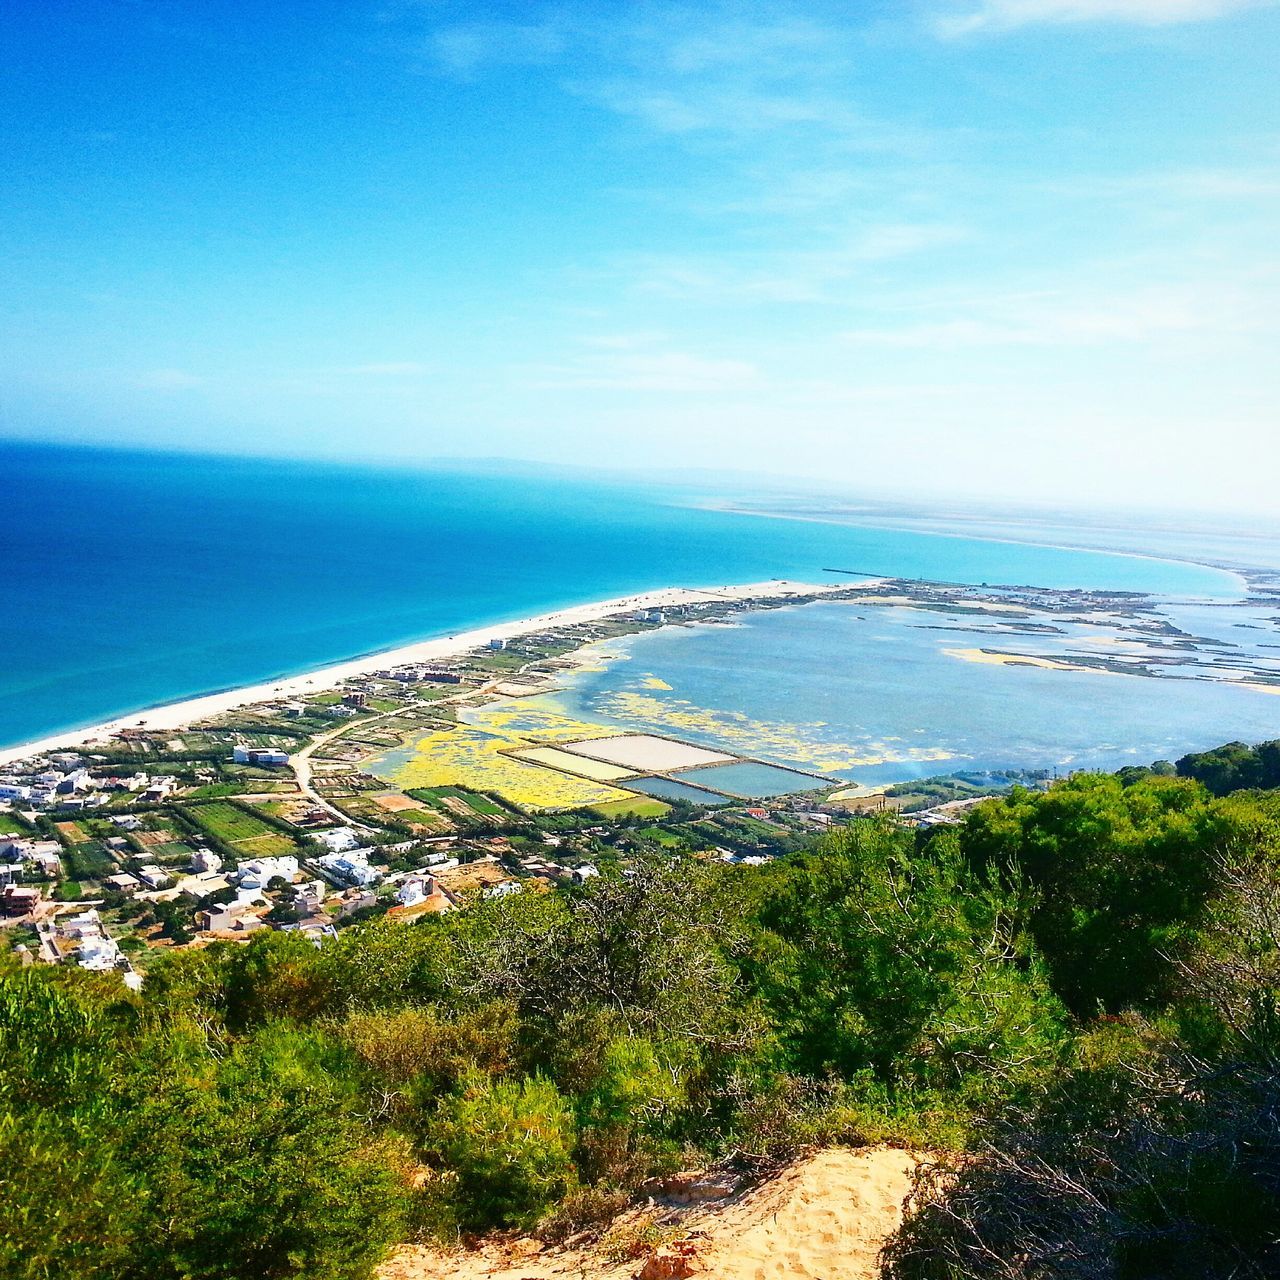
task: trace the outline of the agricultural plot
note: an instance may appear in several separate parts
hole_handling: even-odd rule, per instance
[[[439,787],[415,789],[410,794],[419,800],[458,812],[459,806],[483,817],[500,817],[507,816],[502,808],[486,796],[454,786],[443,786]]]
[[[27,829],[20,819],[8,813],[0,812],[0,835],[27,835]]]
[[[461,786],[469,790],[496,793],[518,805],[541,809],[570,808],[625,798],[625,793],[613,787],[523,761],[508,753],[513,748],[533,746],[525,737],[509,732],[490,732],[469,726],[460,726],[455,729],[433,732],[416,741],[412,756],[389,771],[390,780],[412,794],[416,789]]]
[[[102,844],[94,841],[69,845],[63,861],[70,879],[99,880],[112,873],[118,868]]]
[[[445,834],[452,830],[453,826],[442,814],[427,808],[418,807],[399,811],[395,815],[397,821],[405,823],[418,834]]]
[[[292,841],[281,834],[273,832],[266,835],[248,838],[234,842],[236,849],[245,855],[253,857],[262,857],[286,854],[294,851],[296,847]]]
[[[189,864],[193,854],[192,847],[180,841],[169,841],[149,847],[146,855],[161,865],[172,866]]]
[[[685,843],[681,836],[672,831],[668,831],[661,827],[651,826],[639,830],[637,834],[645,838],[653,841],[667,848],[674,848],[679,847]]]
[[[148,849],[178,840],[177,833],[167,826],[158,826],[152,829],[136,831],[133,838],[136,842]]]
[[[615,801],[592,806],[592,812],[608,818],[631,816],[646,818],[659,818],[670,812],[670,806],[658,799],[636,796],[631,799]],[[650,828],[640,834],[648,834],[660,829]],[[659,839],[664,843],[668,842],[661,835],[651,837]]]
[[[290,839],[256,817],[232,804],[215,802],[191,807],[189,811],[192,818],[211,835],[230,844],[248,856],[265,856],[290,852],[296,847]]]

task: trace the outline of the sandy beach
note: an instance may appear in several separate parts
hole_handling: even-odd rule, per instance
[[[82,747],[101,742],[124,729],[173,730],[242,707],[277,699],[296,698],[330,688],[345,680],[395,666],[451,659],[496,639],[510,640],[531,633],[592,622],[636,610],[660,609],[719,600],[749,601],[755,599],[825,594],[865,583],[811,584],[777,580],[765,582],[698,588],[673,587],[575,606],[554,612],[426,640],[323,667],[294,676],[199,696],[128,714],[110,720],[0,749],[0,765],[51,750]]]

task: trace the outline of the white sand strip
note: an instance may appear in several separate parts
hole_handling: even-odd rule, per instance
[[[699,589],[669,588],[568,608],[559,611],[416,643],[313,670],[296,676],[183,700],[0,750],[0,765],[50,750],[79,747],[104,741],[123,729],[172,730],[242,707],[274,700],[296,698],[332,688],[344,680],[397,666],[454,658],[496,639],[508,640],[532,633],[597,621],[622,613],[723,600],[748,601],[767,598],[819,595],[873,583],[808,584],[779,580]]]

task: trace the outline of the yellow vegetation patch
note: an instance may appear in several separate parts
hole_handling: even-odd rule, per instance
[[[456,729],[436,731],[416,741],[413,756],[393,772],[393,781],[404,789],[450,785],[497,793],[519,805],[531,808],[568,808],[627,798],[627,792],[528,763],[508,753],[513,749],[530,745],[526,739],[514,733],[460,726]]]
[[[658,698],[648,694],[631,691],[614,694],[607,700],[606,709],[612,719],[680,736],[713,741],[724,749],[752,757],[781,761],[821,774],[839,773],[864,766],[903,761],[942,761],[954,758],[954,754],[940,747],[896,747],[876,741],[856,745],[821,741],[818,731],[827,726],[823,723],[804,724],[755,720],[741,712],[702,708],[686,700]]]

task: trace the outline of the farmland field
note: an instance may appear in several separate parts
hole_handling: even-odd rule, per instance
[[[268,856],[291,851],[296,847],[291,840],[254,816],[229,803],[216,802],[191,807],[189,814],[211,835],[234,845],[237,850],[251,856]]]
[[[19,819],[7,813],[0,813],[0,834],[9,835],[23,835],[27,833],[27,828]]]
[[[484,816],[504,816],[504,810],[486,796],[461,788],[449,786],[415,789],[408,793],[417,798],[428,802],[441,801],[451,798],[461,801],[465,806]]]
[[[592,811],[606,817],[618,817],[626,815],[648,818],[662,817],[669,812],[670,807],[660,800],[637,797],[632,799],[607,802],[591,806]]]
[[[190,861],[193,851],[187,844],[177,841],[170,841],[150,846],[147,850],[147,856],[158,862],[174,864],[180,861],[184,863]]]
[[[296,847],[292,841],[280,834],[273,832],[268,834],[242,839],[234,843],[237,850],[254,857],[274,856],[293,852]]]

